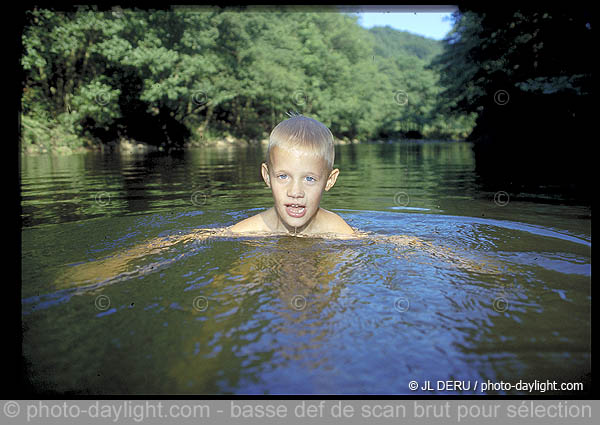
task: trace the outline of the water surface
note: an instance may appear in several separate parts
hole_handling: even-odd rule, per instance
[[[591,207],[546,191],[513,194],[508,188],[486,186],[476,171],[471,147],[468,143],[417,142],[400,144],[363,144],[336,147],[336,165],[341,171],[335,187],[324,195],[321,206],[334,211],[370,237],[353,240],[288,237],[184,237],[199,228],[220,229],[272,206],[272,197],[259,176],[262,148],[244,148],[193,150],[175,156],[157,155],[83,154],[60,157],[21,157],[22,213],[22,297],[23,351],[32,385],[39,391],[82,394],[423,394],[409,389],[409,381],[459,380],[472,383],[466,394],[482,394],[471,387],[486,380],[511,382],[526,381],[589,382],[591,359]],[[421,245],[399,243],[398,235],[419,239]],[[167,238],[171,243],[151,249],[149,243]],[[74,271],[87,268],[94,273],[79,278]],[[558,391],[567,396],[581,393]]]

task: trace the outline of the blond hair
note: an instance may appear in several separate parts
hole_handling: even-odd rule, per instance
[[[291,118],[285,120],[279,123],[272,131],[270,135],[266,158],[267,165],[271,168],[270,153],[274,146],[278,146],[285,149],[295,151],[299,151],[320,157],[324,159],[327,167],[327,172],[332,172],[335,154],[332,132],[325,125],[315,119],[298,114],[291,114]]]

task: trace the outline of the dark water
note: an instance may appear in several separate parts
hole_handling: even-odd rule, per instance
[[[460,380],[471,387],[462,394],[481,394],[482,381],[589,383],[591,370],[591,207],[547,193],[511,193],[506,188],[485,186],[476,172],[471,145],[464,143],[417,142],[400,144],[367,144],[336,147],[336,165],[341,171],[335,187],[325,194],[321,203],[370,236],[359,240],[281,237],[184,237],[195,229],[225,227],[273,205],[270,193],[260,178],[261,148],[192,150],[175,156],[157,155],[84,154],[60,157],[21,157],[22,213],[22,296],[23,352],[29,365],[28,376],[35,390],[88,394],[419,394],[445,391],[410,391],[409,382]],[[422,245],[393,243],[398,234],[418,238]],[[577,395],[582,391],[539,391],[531,393]],[[498,390],[489,394],[530,394],[515,390]],[[161,246],[149,244],[158,240],[172,242]]]

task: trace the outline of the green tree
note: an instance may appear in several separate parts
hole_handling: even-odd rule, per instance
[[[338,138],[366,140],[386,136],[401,137],[414,130],[428,137],[461,137],[469,127],[462,117],[449,117],[438,107],[441,88],[438,71],[426,67],[440,49],[438,42],[387,28],[367,30],[357,24],[356,17],[339,13],[331,6],[315,10],[288,6],[281,8],[251,6],[236,8],[200,7],[172,7],[164,10],[110,9],[82,6],[62,11],[35,8],[27,12],[21,63],[25,72],[23,104],[24,139],[39,144],[45,129],[60,129],[51,139],[60,144],[61,134],[108,142],[124,137],[166,147],[176,147],[190,140],[208,140],[230,135],[247,140],[264,138],[289,110],[311,115],[328,125]]]

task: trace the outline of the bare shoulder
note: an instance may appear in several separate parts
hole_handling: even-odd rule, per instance
[[[253,216],[247,218],[241,221],[230,227],[228,230],[234,233],[261,232],[267,231],[269,230],[264,221],[261,215],[263,213],[260,213]]]
[[[328,232],[348,235],[355,234],[355,230],[345,222],[343,218],[337,214],[331,211],[321,208],[324,213],[324,224],[326,227]]]

